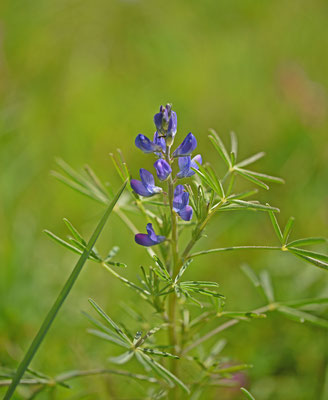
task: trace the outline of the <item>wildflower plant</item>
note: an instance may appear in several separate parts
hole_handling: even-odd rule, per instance
[[[54,305],[22,363],[9,381],[10,386],[4,399],[10,399],[20,380],[35,382],[42,388],[48,385],[65,385],[74,377],[107,373],[129,377],[144,383],[144,398],[185,398],[198,399],[208,387],[237,385],[245,399],[254,399],[253,395],[238,382],[236,373],[251,367],[244,362],[239,364],[229,363],[220,355],[225,343],[220,333],[243,321],[266,317],[269,312],[276,311],[294,320],[328,328],[328,320],[303,309],[305,306],[328,303],[328,298],[315,298],[286,301],[276,299],[269,273],[263,270],[258,276],[247,264],[242,266],[243,271],[257,290],[263,295],[264,303],[259,309],[238,311],[226,309],[224,293],[217,282],[208,280],[188,280],[185,275],[192,275],[192,263],[196,263],[198,258],[213,253],[253,249],[283,252],[328,271],[328,255],[304,248],[307,246],[325,244],[327,239],[314,237],[289,241],[295,218],[290,218],[282,229],[277,219],[280,209],[253,199],[258,190],[254,188],[240,193],[235,186],[237,175],[260,188],[268,191],[270,183],[284,184],[281,178],[254,171],[248,167],[265,155],[258,153],[239,162],[237,136],[231,132],[231,147],[229,152],[215,130],[210,131],[209,139],[227,168],[226,174],[220,178],[207,160],[197,153],[197,137],[189,132],[183,140],[177,134],[177,115],[168,103],[154,115],[155,133],[152,139],[140,133],[135,140],[135,146],[154,161],[152,171],[140,167],[139,174],[131,173],[120,151],[111,157],[115,167],[124,184],[115,196],[110,187],[102,183],[89,166],[81,174],[62,161],[58,160],[59,171],[53,172],[56,178],[80,193],[109,207],[89,243],[66,218],[65,223],[71,236],[65,240],[48,231],[44,231],[58,243],[81,256],[77,267]],[[95,314],[85,314],[91,326],[89,332],[105,342],[111,343],[121,349],[120,355],[107,359],[106,366],[97,370],[68,372],[52,378],[37,373],[32,376],[28,366],[74,282],[86,259],[97,263],[131,290],[153,309],[149,316],[126,305],[125,310],[134,320],[134,330],[111,318],[111,310],[107,312],[92,299],[88,300]],[[254,245],[236,245],[192,252],[197,242],[206,243],[204,235],[208,224],[215,221],[214,217],[223,212],[235,213],[242,210],[267,213],[278,240],[276,244],[269,246],[258,243]],[[111,211],[115,212],[132,232],[131,238],[149,254],[151,266],[140,266],[140,274],[134,283],[123,276],[124,260],[117,261],[119,247],[112,248],[103,258],[95,247],[96,240]],[[145,217],[145,225],[138,230],[128,215],[132,208]],[[182,231],[188,232],[189,240],[182,248],[180,238]],[[136,372],[128,369],[132,358],[140,365]],[[203,346],[212,337],[218,338],[213,347]],[[123,366],[127,369],[106,368],[108,363]],[[120,197],[127,183],[128,197]],[[195,371],[192,380],[186,371]],[[208,323],[215,324],[215,328],[207,329]]]

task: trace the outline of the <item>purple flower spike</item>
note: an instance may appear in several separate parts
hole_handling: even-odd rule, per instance
[[[198,164],[202,164],[202,159],[201,155],[196,155],[192,160],[190,156],[182,157],[178,157],[178,162],[180,170],[177,174],[177,178],[181,179],[193,176],[195,173],[191,168],[197,169],[198,170],[199,168]]]
[[[154,115],[154,122],[156,127],[158,131],[163,137],[168,138],[166,137],[173,139],[177,131],[177,118],[176,113],[172,110],[172,106],[168,103],[165,107],[161,106],[160,108],[160,112]]]
[[[162,188],[155,186],[155,183],[153,175],[148,171],[145,169],[140,169],[140,175],[141,181],[134,179],[133,178],[130,182],[131,188],[139,195],[145,197],[149,197],[161,192]]]
[[[148,247],[151,246],[159,244],[166,240],[165,236],[156,235],[154,231],[153,227],[151,223],[148,223],[146,228],[147,230],[147,234],[139,233],[135,235],[135,240],[137,244]]]
[[[171,167],[169,163],[163,159],[158,159],[154,164],[154,166],[156,170],[158,178],[162,181],[166,180],[168,178],[172,171]]]
[[[188,156],[189,155],[196,149],[197,145],[197,141],[194,135],[190,132],[183,141],[178,148],[174,151],[173,156],[174,157]]]
[[[183,185],[177,185],[174,192],[173,208],[184,221],[190,221],[192,218],[193,214],[193,210],[191,206],[189,204],[189,193],[185,191]]]
[[[158,143],[153,142],[147,137],[144,135],[140,134],[136,137],[135,141],[135,145],[141,150],[145,153],[150,153],[161,152],[162,148],[160,144]]]

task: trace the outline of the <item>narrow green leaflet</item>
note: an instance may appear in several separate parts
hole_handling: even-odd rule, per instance
[[[41,326],[41,327],[18,367],[15,375],[5,395],[4,400],[10,400],[24,373],[28,367],[39,347],[45,337],[57,314],[71,290],[91,252],[107,220],[125,188],[127,182],[125,182],[119,190],[107,208],[103,216],[90,239],[85,250],[81,256],[59,295],[47,315]]]
[[[277,177],[261,173],[253,171],[248,170],[246,169],[242,169],[243,172],[254,177],[258,179],[264,180],[269,182],[276,183],[284,184],[286,182],[281,178]],[[238,170],[240,171],[240,167]]]
[[[68,249],[77,254],[82,255],[83,251],[60,238],[50,231],[48,230],[44,230],[42,231],[52,239],[64,247]],[[91,254],[91,251],[90,252]]]
[[[209,138],[213,145],[220,155],[229,168],[230,166],[231,168],[231,164],[229,155],[222,141],[216,132],[212,129],[210,129],[211,135],[209,135]]]
[[[131,342],[127,335],[123,332],[123,331],[107,314],[98,306],[94,300],[90,299],[89,298],[89,302],[92,306],[97,312],[113,329],[124,341],[131,344]]]
[[[291,319],[302,323],[307,322],[314,325],[328,329],[328,320],[323,319],[309,313],[285,306],[279,306],[276,310],[285,315]]]
[[[289,251],[302,259],[318,267],[323,269],[328,270],[328,263],[317,258],[312,257],[308,255],[306,255],[302,252],[298,251],[301,249],[292,248],[288,248]],[[320,256],[322,256],[321,253]]]
[[[75,239],[79,242],[84,246],[88,245],[81,235],[77,230],[71,223],[67,218],[64,218],[63,220],[67,227],[70,231]]]
[[[272,211],[269,211],[269,215],[274,229],[277,236],[281,244],[282,242],[282,245],[284,241],[282,232],[281,231],[280,227],[276,218],[276,217]]]
[[[169,358],[179,359],[179,357],[170,353],[161,351],[156,349],[150,348],[141,348],[141,352],[142,350],[144,353],[153,355],[162,357]]]
[[[243,264],[241,267],[241,268],[244,273],[253,284],[256,288],[259,288],[261,285],[260,281],[257,276],[253,269],[249,266],[247,264]]]
[[[286,244],[288,240],[290,233],[294,224],[295,219],[294,217],[290,217],[288,220],[283,233],[283,243]]]
[[[280,210],[278,208],[269,206],[270,205],[264,205],[257,202],[245,201],[244,200],[232,199],[233,200],[229,200],[233,203],[235,203],[245,208],[254,208],[252,209],[263,211],[267,211],[280,212]]]
[[[235,318],[246,319],[255,319],[266,318],[266,314],[261,313],[249,312],[242,312],[232,311],[234,312],[227,311],[223,311],[217,316],[219,316],[235,319]]]
[[[236,167],[235,171],[241,176],[255,184],[267,190],[269,190],[269,186],[257,178],[249,174],[248,174],[242,170],[238,168],[238,170]]]
[[[183,390],[189,394],[190,392],[189,388],[177,377],[164,367],[160,364],[147,355],[146,354],[142,354],[142,358],[143,357],[146,364],[158,374],[164,378],[167,382],[176,384],[182,388]]]
[[[272,285],[271,278],[268,272],[268,271],[265,270],[260,273],[260,279],[262,288],[266,298],[269,303],[273,303],[274,301],[274,293]]]
[[[295,308],[311,305],[328,304],[328,298],[312,298],[310,299],[304,299],[288,301],[284,302],[280,302],[280,304],[285,305],[291,307],[297,307]]]
[[[255,399],[249,391],[242,387],[242,388],[239,389],[245,394],[247,399],[250,400],[255,400]]]
[[[192,262],[193,261],[192,259],[188,259],[182,266],[179,271],[175,279],[174,283],[177,284],[186,270]]]
[[[232,159],[231,157],[232,165],[234,165],[237,158],[238,152],[238,142],[237,137],[235,133],[236,132],[231,131],[230,133],[231,145],[231,153]]]
[[[118,356],[114,357],[109,357],[108,360],[113,363],[121,365],[121,364],[125,364],[127,362],[131,360],[134,355],[134,352],[131,350],[128,351]]]
[[[304,246],[320,244],[327,243],[327,239],[322,237],[311,237],[309,238],[299,239],[288,243],[286,246],[289,247],[293,247]]]
[[[92,335],[100,338],[110,342],[118,345],[122,347],[128,348],[131,347],[118,336],[113,334],[114,333],[106,333],[102,331],[94,329],[88,329],[87,332]]]
[[[235,166],[240,167],[244,167],[253,163],[262,158],[266,155],[264,152],[260,152],[240,162]]]

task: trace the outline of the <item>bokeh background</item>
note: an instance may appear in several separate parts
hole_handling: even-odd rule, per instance
[[[222,164],[207,138],[208,128],[215,128],[227,144],[230,130],[237,132],[242,158],[264,149],[268,155],[255,166],[258,170],[284,177],[287,185],[273,186],[270,192],[260,193],[260,199],[281,208],[280,219],[284,223],[291,214],[297,218],[292,238],[327,235],[328,129],[328,3],[323,0],[260,1],[256,0],[181,0],[156,2],[147,0],[53,0],[2,0],[0,6],[0,248],[0,362],[2,366],[16,367],[77,258],[47,238],[42,232],[45,227],[61,235],[67,234],[61,218],[68,217],[86,236],[90,234],[103,210],[101,206],[75,193],[53,179],[49,174],[57,155],[77,168],[87,163],[116,189],[121,184],[107,154],[120,147],[132,171],[152,165],[150,160],[134,147],[134,138],[139,132],[151,136],[154,130],[152,118],[161,103],[172,102],[178,115],[179,139],[191,130],[197,136],[202,157],[221,169]],[[250,388],[258,400],[326,400],[328,396],[327,382],[328,346],[327,333],[321,329],[298,324],[273,313],[269,318],[241,324],[222,335],[229,340],[223,354],[255,366],[248,374]],[[34,367],[52,376],[68,369],[110,366],[106,359],[114,348],[86,333],[89,324],[80,311],[89,310],[88,297],[94,298],[113,317],[122,315],[124,302],[142,307],[135,295],[95,265],[88,264],[33,363]],[[246,262],[256,270],[269,269],[279,300],[327,295],[328,274],[289,256],[259,252],[240,253],[204,257],[194,262],[192,277],[216,279],[227,297],[229,308],[246,310],[259,306],[262,302],[240,270],[241,263]],[[259,212],[219,216],[207,232],[209,238],[200,245],[204,247],[245,244],[276,244],[267,214]],[[103,377],[75,381],[71,392],[61,388],[53,397],[58,399],[140,398],[141,386],[121,378]],[[121,247],[120,259],[128,264],[127,277],[133,278],[140,264],[148,262],[147,255],[134,242],[130,233],[113,214],[98,246],[103,252],[115,244]],[[26,389],[21,389],[18,398],[26,398]]]

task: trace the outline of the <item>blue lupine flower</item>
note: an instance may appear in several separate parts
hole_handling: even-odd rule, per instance
[[[134,179],[131,180],[130,184],[133,190],[138,194],[145,197],[149,197],[156,194],[161,192],[162,188],[155,186],[155,183],[153,175],[148,171],[145,169],[141,168],[140,171],[140,175],[141,181]]]
[[[178,162],[180,170],[177,174],[177,178],[182,179],[180,178],[185,178],[190,177],[196,173],[190,168],[192,168],[197,169],[198,171],[199,167],[197,163],[202,164],[202,158],[200,154],[197,154],[192,160],[190,156],[182,157],[178,157]]]
[[[189,193],[185,191],[183,185],[177,185],[174,192],[173,207],[174,211],[185,221],[189,221],[192,219],[193,211],[192,207],[189,205]]]
[[[147,234],[139,233],[135,235],[135,240],[137,244],[148,247],[151,246],[159,244],[166,240],[165,236],[156,235],[154,231],[153,227],[151,223],[148,223],[146,228],[147,230]]]
[[[170,165],[166,160],[162,159],[158,159],[154,164],[154,166],[156,170],[158,178],[163,181],[167,179],[171,173],[172,171],[172,169]]]
[[[172,110],[172,106],[168,103],[165,107],[161,106],[160,107],[160,112],[154,115],[154,122],[157,129],[160,134],[166,138],[170,138],[172,140],[174,137],[177,131],[177,118],[176,113]]]
[[[197,145],[197,141],[194,135],[190,132],[176,150],[174,151],[173,156],[174,157],[186,156],[189,155],[196,149]]]
[[[162,148],[163,147],[159,144],[161,143],[152,142],[149,138],[142,134],[140,134],[136,137],[135,141],[135,145],[141,150],[145,153],[152,153],[161,152]]]

